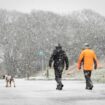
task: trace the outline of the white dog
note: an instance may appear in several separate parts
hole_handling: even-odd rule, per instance
[[[4,74],[3,79],[5,79],[6,83],[6,87],[11,87],[11,83],[13,83],[14,87],[17,87],[15,86],[15,82],[14,78],[10,75],[5,75]]]

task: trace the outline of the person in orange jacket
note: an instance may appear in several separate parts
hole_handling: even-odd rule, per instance
[[[80,71],[82,65],[83,67],[83,69],[86,82],[86,89],[91,90],[93,89],[93,84],[91,80],[91,73],[93,69],[97,69],[97,58],[95,52],[92,50],[90,48],[88,43],[85,43],[85,49],[81,51],[78,61],[78,68]]]

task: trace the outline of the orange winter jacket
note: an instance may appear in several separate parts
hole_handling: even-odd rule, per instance
[[[81,69],[81,65],[83,65],[83,70],[86,70],[84,71],[89,70],[91,70],[89,71],[93,70],[93,66],[95,70],[97,67],[97,59],[96,55],[93,50],[92,50],[88,48],[84,50],[80,53],[80,55],[78,61],[78,69]]]

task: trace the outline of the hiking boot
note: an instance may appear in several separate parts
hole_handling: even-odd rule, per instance
[[[92,86],[88,89],[92,90],[93,88],[93,86]]]
[[[87,90],[92,90],[93,88],[93,86],[89,87],[86,87]]]
[[[59,85],[57,85],[56,90],[59,90]]]
[[[62,89],[64,85],[63,84],[58,86],[57,90],[62,90]]]

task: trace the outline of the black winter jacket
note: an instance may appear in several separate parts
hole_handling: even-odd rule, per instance
[[[53,62],[55,63],[53,65],[54,69],[58,69],[59,71],[59,69],[63,70],[66,63],[66,71],[68,69],[69,65],[68,58],[65,52],[66,51],[63,51],[61,47],[56,47],[56,48],[53,52],[53,53],[50,58],[49,63],[49,67],[53,66],[52,65],[52,61]]]

